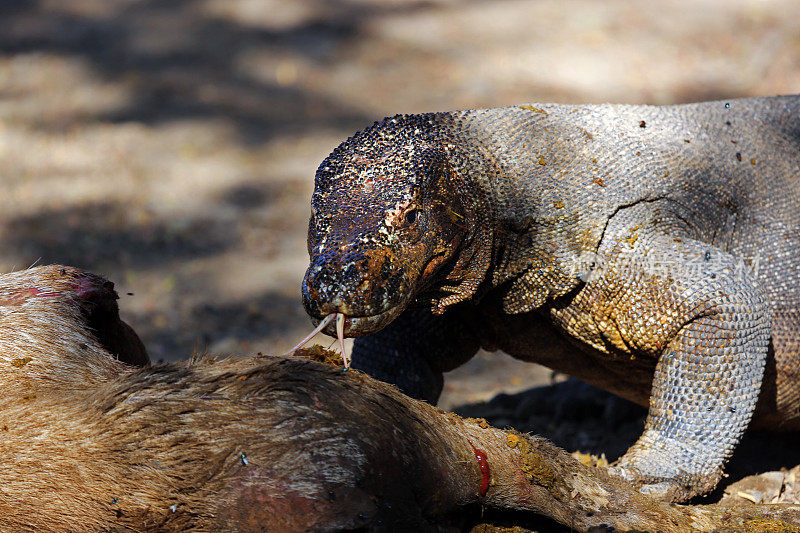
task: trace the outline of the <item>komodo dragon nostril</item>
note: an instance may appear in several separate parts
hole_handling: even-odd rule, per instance
[[[359,271],[355,264],[351,262],[346,268],[343,275],[343,281],[347,281],[352,279],[358,276]]]

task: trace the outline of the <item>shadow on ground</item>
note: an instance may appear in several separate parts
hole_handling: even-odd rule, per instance
[[[365,37],[361,27],[372,18],[394,12],[425,8],[426,2],[365,6],[359,3],[340,0],[329,2],[313,2],[319,14],[296,25],[289,24],[269,29],[251,27],[203,12],[197,2],[185,0],[154,0],[131,3],[110,2],[106,8],[75,10],[41,8],[41,2],[29,0],[3,4],[0,13],[0,54],[42,53],[84,58],[100,76],[110,80],[125,80],[135,88],[135,99],[110,113],[80,119],[115,123],[131,121],[153,124],[179,119],[221,119],[236,126],[244,142],[252,144],[264,142],[280,134],[299,133],[333,127],[357,128],[373,120],[342,101],[335,101],[309,90],[244,73],[240,63],[255,53],[296,56],[319,66],[335,59],[340,50]],[[50,128],[55,125],[44,121],[40,127]]]
[[[45,211],[11,220],[6,223],[6,237],[1,244],[8,252],[21,257],[23,262],[62,263],[98,272],[108,271],[119,265],[125,265],[131,268],[146,268],[220,253],[237,244],[238,230],[235,222],[211,218],[192,218],[180,220],[169,220],[150,218],[139,221],[133,219],[128,208],[120,203],[102,202],[62,209]]]

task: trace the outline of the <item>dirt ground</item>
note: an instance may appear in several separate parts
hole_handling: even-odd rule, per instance
[[[139,332],[155,361],[183,358],[196,351],[245,355],[282,352],[311,328],[299,302],[300,281],[306,265],[305,234],[314,170],[323,157],[348,134],[386,115],[540,101],[581,103],[612,102],[662,104],[712,99],[800,92],[800,4],[792,0],[684,0],[644,1],[544,0],[533,2],[502,0],[194,0],[17,0],[0,4],[0,271],[38,264],[67,263],[102,273],[117,283],[124,318]],[[550,371],[499,355],[483,354],[449,377],[442,404],[445,408],[488,400],[500,391],[514,393],[552,380]]]

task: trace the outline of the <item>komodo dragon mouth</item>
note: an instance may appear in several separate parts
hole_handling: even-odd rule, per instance
[[[340,312],[332,313],[321,319],[312,319],[316,324],[314,330],[296,345],[283,355],[290,355],[301,348],[317,334],[322,332],[338,339],[340,346],[341,354],[345,369],[349,368],[350,360],[345,348],[344,337],[358,337],[379,330],[391,321],[401,310],[399,305],[386,311],[373,316],[349,317]]]
[[[350,316],[339,313],[343,317],[343,333],[344,337],[359,337],[373,333],[383,328],[395,318],[403,309],[405,305],[399,305],[374,315],[364,316]],[[335,321],[331,320],[321,331],[326,334],[332,336],[337,336],[336,326]],[[318,325],[322,320],[314,319]]]
[[[337,306],[332,311],[328,308],[331,314],[344,316],[342,327],[344,337],[356,338],[374,333],[384,328],[408,307],[409,303],[427,295],[435,294],[434,274],[447,262],[448,254],[441,252],[437,252],[425,262],[421,272],[416,276],[409,276],[408,272],[404,272],[404,285],[415,287],[415,290],[404,290],[407,297],[398,301],[391,301],[387,298],[382,299],[384,306],[372,306],[370,310],[377,311],[370,313],[350,313],[346,310],[349,306],[343,302],[341,306]],[[313,308],[316,313],[311,315],[315,326],[319,326],[326,317],[319,308]],[[335,323],[331,321],[326,323],[320,331],[331,336],[336,336]],[[337,296],[336,301],[341,298]]]

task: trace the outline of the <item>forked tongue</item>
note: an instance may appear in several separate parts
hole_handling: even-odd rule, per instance
[[[344,339],[344,329],[345,315],[341,313],[336,313],[336,329],[341,351],[341,355],[343,362],[345,370],[349,369],[350,362],[345,350]]]
[[[325,327],[337,314],[330,314],[320,321],[317,327],[308,335],[296,345],[281,356],[287,356],[291,355],[296,351],[301,348]]]
[[[341,313],[332,313],[321,320],[315,329],[295,346],[282,355],[287,356],[291,355],[307,343],[333,320],[336,319],[336,329],[341,351],[341,355],[345,370],[349,369],[350,361],[346,353],[344,343],[344,324],[346,316]]]

